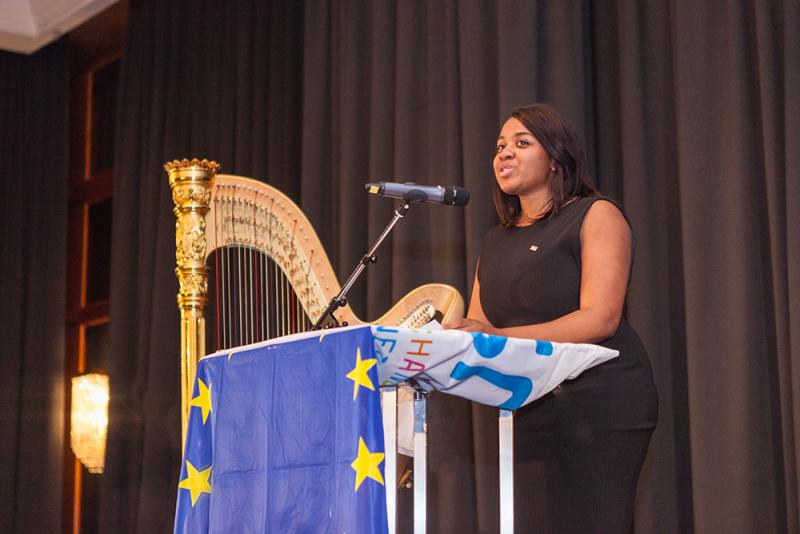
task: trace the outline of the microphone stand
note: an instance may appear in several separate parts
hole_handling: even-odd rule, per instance
[[[318,330],[322,328],[333,328],[341,326],[334,314],[336,310],[347,305],[346,295],[368,264],[377,262],[376,251],[400,219],[404,217],[413,204],[424,201],[427,197],[423,191],[411,190],[403,196],[403,205],[396,210],[392,219],[373,245],[361,259],[352,273],[340,291],[330,302],[327,307],[312,328],[312,330]],[[347,322],[343,321],[342,326],[347,326]]]

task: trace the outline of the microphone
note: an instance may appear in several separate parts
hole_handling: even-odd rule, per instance
[[[427,186],[411,183],[404,183],[382,182],[374,183],[365,183],[365,187],[369,193],[387,197],[403,199],[407,202],[415,202],[424,201],[432,203],[438,203],[453,206],[463,206],[467,204],[469,200],[469,191],[463,188],[456,186]]]

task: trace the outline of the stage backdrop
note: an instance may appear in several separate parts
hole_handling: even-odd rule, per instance
[[[381,251],[379,262],[355,288],[350,300],[356,311],[373,318],[413,286],[432,281],[451,283],[466,293],[471,284],[482,235],[495,223],[490,198],[494,139],[509,109],[538,100],[550,102],[572,120],[583,134],[599,188],[624,204],[635,229],[636,257],[627,312],[651,354],[661,399],[660,420],[639,487],[636,522],[640,532],[781,532],[798,530],[798,431],[800,427],[800,151],[800,8],[797,2],[592,2],[586,1],[520,2],[259,1],[133,0],[120,88],[117,139],[112,288],[112,412],[101,508],[103,532],[164,532],[171,527],[180,460],[178,346],[172,203],[162,162],[188,156],[214,158],[229,172],[259,177],[290,194],[313,221],[340,277],[345,277],[390,216],[392,202],[364,194],[363,183],[378,180],[462,185],[473,193],[468,208],[416,207]],[[498,526],[493,412],[440,396],[431,406],[431,532],[495,532]]]
[[[69,121],[69,76],[67,43],[63,39],[48,46],[31,56],[0,52],[0,183],[2,187],[0,214],[0,429],[0,533],[60,532],[62,525],[62,488],[64,444],[64,352],[67,228],[67,204]]]

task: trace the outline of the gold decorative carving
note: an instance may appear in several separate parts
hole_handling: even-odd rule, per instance
[[[200,188],[196,188],[189,186],[183,186],[173,189],[173,200],[176,205],[184,205],[191,202],[199,204],[208,205],[210,200],[211,193],[210,189]]]
[[[188,170],[193,170],[206,171],[214,175],[220,169],[220,165],[214,161],[203,159],[201,160],[194,158],[190,160],[189,159],[175,160],[165,163],[164,168],[170,175],[174,172],[182,172]]]
[[[205,273],[189,272],[179,276],[179,296],[192,296],[198,294],[207,294],[207,276]]]
[[[181,319],[181,383],[182,405],[182,426],[184,441],[185,436],[189,405],[198,359],[205,354],[205,322],[204,311],[208,303],[207,290],[208,270],[205,264],[205,216],[208,211],[214,179],[219,166],[216,162],[196,159],[184,159],[170,161],[163,166],[169,177],[176,219],[176,274],[179,284],[177,298]]]
[[[206,246],[205,241],[205,220],[196,213],[186,213],[176,221],[176,261],[178,266],[184,266],[188,264],[200,266],[204,265],[205,253]]]

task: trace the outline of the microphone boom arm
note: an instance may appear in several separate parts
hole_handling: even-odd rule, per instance
[[[426,200],[427,196],[422,191],[410,191],[403,196],[403,205],[394,211],[394,216],[369,250],[361,259],[339,292],[330,302],[311,330],[318,330],[322,328],[334,328],[340,325],[334,314],[337,309],[347,305],[346,295],[368,264],[377,263],[376,251],[389,234],[400,219],[404,217],[412,205]],[[341,326],[348,326],[346,322]]]

